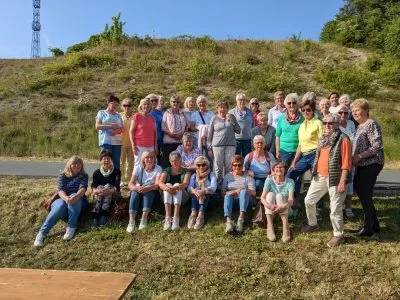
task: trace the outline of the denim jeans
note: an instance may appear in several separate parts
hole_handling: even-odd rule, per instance
[[[100,146],[101,151],[106,150],[108,150],[112,152],[112,161],[115,169],[120,169],[120,165],[121,149],[121,145],[116,145],[104,144]]]
[[[83,202],[82,199],[77,200],[74,204],[70,205],[60,198],[52,202],[51,209],[39,231],[43,234],[47,234],[51,229],[59,220],[63,219],[67,219],[67,224],[69,228],[76,228],[77,226],[78,218],[80,214],[82,207]]]
[[[252,151],[251,146],[252,146],[251,141],[252,140],[236,140],[236,148],[235,155],[240,155],[243,157],[244,157]]]
[[[286,175],[286,177],[293,179],[295,183],[295,191],[294,195],[296,199],[300,194],[301,185],[301,181],[299,177],[301,175],[312,168],[315,158],[316,154],[316,150],[306,155],[302,155],[298,161],[296,163],[294,168],[288,171]]]
[[[254,177],[256,189],[256,194],[258,195],[262,193],[264,186],[266,178],[260,178]]]
[[[241,191],[238,198],[238,196],[230,195],[225,195],[224,198],[224,217],[231,217],[233,208],[234,202],[238,201],[239,203],[240,212],[246,212],[249,205],[250,200],[250,196],[248,191],[246,190],[241,190]]]
[[[282,150],[280,150],[279,155],[279,160],[283,162],[289,167],[291,163],[294,158],[295,154],[295,152],[286,152]]]
[[[200,204],[197,198],[193,196],[192,198],[191,196],[191,210],[196,212],[199,211],[204,213],[207,208],[210,197],[210,195],[206,195],[204,200],[203,203],[204,204]]]
[[[155,197],[155,193],[158,192],[153,190],[143,194],[141,194],[135,191],[131,191],[129,205],[129,213],[135,213],[138,211],[140,199],[141,197],[143,200],[143,212],[147,212],[150,211]]]

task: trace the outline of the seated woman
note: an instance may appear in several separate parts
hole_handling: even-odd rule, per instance
[[[243,233],[244,220],[245,214],[250,201],[250,197],[256,197],[256,192],[255,183],[253,178],[243,171],[243,158],[239,155],[234,155],[231,161],[231,167],[232,171],[225,176],[222,186],[222,195],[224,195],[224,216],[226,219],[226,226],[225,233],[231,233],[234,231],[235,227],[232,220],[232,211],[234,202],[239,202],[240,212],[236,227],[236,231],[239,233]]]
[[[184,132],[182,140],[183,144],[178,146],[176,150],[176,151],[180,153],[182,158],[182,163],[183,167],[188,169],[192,171],[196,170],[195,162],[194,164],[195,159],[201,155],[201,150],[194,145],[193,138],[192,134],[188,132]]]
[[[120,190],[121,171],[113,166],[112,159],[112,154],[109,150],[104,150],[100,153],[99,157],[101,164],[100,168],[94,171],[93,176],[93,181],[91,186],[93,190],[93,209],[92,211],[94,219],[94,226],[96,227],[101,225],[102,226],[106,224],[108,220],[109,215],[109,211],[112,199],[114,199],[119,196]]]
[[[43,245],[44,239],[53,226],[61,219],[67,219],[67,226],[65,235],[63,237],[64,240],[71,240],[74,236],[77,227],[77,223],[82,207],[87,206],[87,200],[85,195],[88,185],[88,176],[84,169],[83,160],[77,156],[72,156],[67,162],[63,172],[58,177],[58,187],[57,189],[59,198],[52,202],[49,213],[46,218],[35,239],[34,244],[35,247],[42,247]]]
[[[139,227],[139,230],[146,228],[148,223],[148,218],[154,199],[158,195],[159,179],[162,172],[162,168],[156,164],[156,157],[154,152],[144,151],[141,158],[141,164],[134,169],[131,179],[127,187],[131,190],[129,206],[129,223],[126,229],[128,233],[133,233],[135,226],[135,220],[139,206],[139,203],[142,198],[143,203],[142,216]]]
[[[190,229],[194,229],[197,230],[202,228],[204,224],[204,214],[208,204],[211,195],[215,193],[217,186],[217,180],[215,175],[210,169],[210,163],[208,159],[204,156],[198,156],[195,161],[196,170],[194,174],[192,174],[188,187],[188,191],[191,195],[191,200],[192,212],[189,218],[187,227]]]
[[[294,181],[289,178],[285,178],[286,165],[282,162],[276,162],[272,167],[273,175],[266,179],[262,195],[261,196],[261,202],[264,206],[267,219],[267,237],[271,242],[276,240],[273,223],[273,219],[278,213],[282,221],[283,232],[282,237],[282,242],[289,242],[291,238],[290,235],[290,230],[288,220],[289,209],[293,205],[294,197]]]
[[[163,199],[166,213],[164,225],[164,230],[179,230],[180,228],[179,224],[180,218],[180,209],[181,205],[186,203],[188,199],[188,195],[186,189],[190,179],[190,171],[187,169],[182,167],[182,158],[180,152],[174,151],[169,154],[169,161],[172,167],[165,168],[160,177],[159,186],[163,193]],[[174,205],[174,215],[171,219],[171,206]]]
[[[265,151],[265,140],[262,135],[258,135],[253,138],[253,144],[254,150],[245,157],[244,162],[244,168],[250,176],[254,178],[256,187],[256,193],[261,192],[264,186],[264,182],[267,177],[271,172],[271,166],[275,161],[273,154]]]

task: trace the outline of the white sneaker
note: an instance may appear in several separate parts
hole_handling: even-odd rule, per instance
[[[129,222],[127,227],[126,230],[128,233],[132,233],[134,231],[135,227],[135,223],[134,222],[130,223],[132,222]]]
[[[243,233],[244,229],[244,219],[242,218],[238,218],[236,227],[236,231],[239,233]]]
[[[227,221],[226,223],[226,227],[225,232],[228,233],[232,233],[234,230],[234,226],[233,222],[231,222]]]
[[[139,230],[142,230],[146,228],[148,224],[148,219],[146,218],[142,218],[139,225]]]
[[[67,227],[66,230],[66,232],[63,237],[63,240],[67,241],[72,239],[74,236],[76,229],[77,228],[73,228]]]
[[[164,225],[163,229],[166,230],[164,231],[171,230],[171,219],[170,217],[166,217],[164,221]]]
[[[204,224],[204,218],[198,218],[197,217],[196,222],[193,228],[196,230],[198,230],[202,228]]]
[[[188,220],[188,224],[187,225],[188,229],[193,229],[196,221],[196,217],[195,217],[191,215],[190,215]]]
[[[179,218],[173,218],[172,225],[172,230],[178,230],[180,229],[179,222]]]
[[[45,235],[40,232],[39,231],[36,237],[34,242],[34,246],[39,248],[42,247],[43,247]]]

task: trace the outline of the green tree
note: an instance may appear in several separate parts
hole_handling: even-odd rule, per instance
[[[64,50],[63,52],[60,48],[54,47],[49,47],[48,49],[52,54],[52,55],[56,57],[61,56],[65,55],[64,54]]]

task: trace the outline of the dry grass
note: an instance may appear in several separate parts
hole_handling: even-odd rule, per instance
[[[68,243],[61,240],[65,225],[61,223],[56,226],[46,240],[44,248],[38,250],[33,247],[33,240],[46,214],[38,205],[57,187],[54,179],[22,179],[9,177],[0,179],[0,250],[2,254],[0,266],[5,267],[132,272],[139,276],[126,298],[143,299],[311,299],[400,299],[400,249],[398,239],[400,232],[400,210],[398,204],[399,198],[375,199],[383,231],[378,239],[357,239],[347,235],[347,244],[331,250],[324,245],[331,235],[331,229],[328,212],[324,212],[324,219],[318,232],[311,234],[300,234],[299,229],[304,221],[304,216],[291,224],[294,240],[289,244],[267,242],[265,231],[258,229],[249,229],[241,236],[231,236],[224,234],[221,206],[208,213],[204,230],[196,232],[185,229],[175,233],[162,231],[162,210],[158,204],[152,213],[150,226],[147,230],[130,235],[125,232],[126,220],[99,230],[91,230],[88,219],[82,220],[76,238]],[[181,222],[186,223],[189,207],[185,207]],[[355,201],[356,213],[361,214],[359,202]],[[348,226],[355,227],[357,222],[351,222]]]

